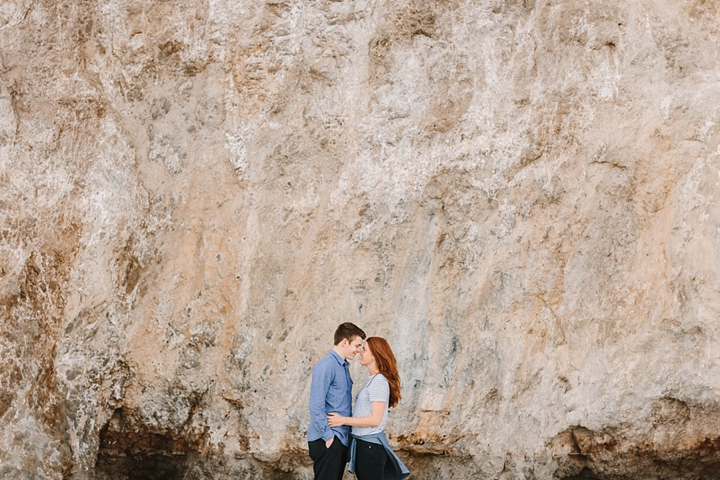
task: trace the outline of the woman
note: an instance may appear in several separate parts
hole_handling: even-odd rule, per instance
[[[344,417],[334,413],[329,413],[328,422],[331,427],[346,425],[351,426],[350,462],[347,471],[356,474],[358,480],[398,480],[409,476],[409,471],[392,450],[384,432],[389,408],[394,406],[400,401],[400,380],[394,355],[387,341],[380,337],[370,337],[366,341],[361,354],[361,365],[368,367],[370,377],[357,395],[352,417]]]

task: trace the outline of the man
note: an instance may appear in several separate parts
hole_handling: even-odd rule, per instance
[[[314,464],[314,480],[341,480],[347,463],[350,426],[330,427],[327,420],[328,414],[334,412],[344,416],[352,416],[352,380],[348,369],[349,363],[360,351],[363,341],[366,337],[365,332],[352,323],[346,322],[337,327],[334,336],[334,346],[328,355],[319,361],[313,370],[310,398],[310,425],[308,429],[308,438],[309,452]]]

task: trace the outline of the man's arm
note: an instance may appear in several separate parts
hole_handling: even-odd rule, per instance
[[[320,433],[328,448],[334,438],[334,433],[329,426],[327,419],[327,413],[325,409],[327,395],[333,379],[333,372],[330,365],[326,362],[317,365],[313,370],[310,397],[310,417],[311,425],[316,431]]]
[[[359,427],[376,427],[380,425],[385,411],[386,402],[381,402],[373,401],[371,404],[371,415],[362,417],[344,417],[331,412],[328,416],[328,422],[333,426],[340,426],[345,425]]]

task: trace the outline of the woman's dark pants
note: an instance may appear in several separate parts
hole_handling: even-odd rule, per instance
[[[389,459],[388,454],[383,445],[357,440],[356,449],[356,454],[355,473],[358,480],[383,480],[385,467]]]

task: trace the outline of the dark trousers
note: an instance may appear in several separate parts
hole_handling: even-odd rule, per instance
[[[335,436],[330,448],[326,448],[325,440],[319,439],[308,443],[310,456],[314,463],[314,476],[315,480],[342,480],[348,460],[348,448],[342,444],[339,438]]]
[[[355,473],[358,480],[383,480],[385,468],[388,462],[389,457],[383,445],[367,442],[360,440],[356,440],[356,454]]]

